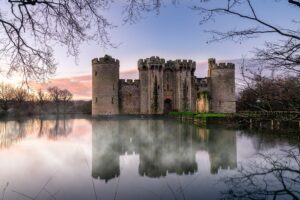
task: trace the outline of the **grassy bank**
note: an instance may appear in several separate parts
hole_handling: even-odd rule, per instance
[[[191,112],[170,112],[169,115],[174,116],[190,117],[197,118],[222,118],[230,116],[228,115],[230,114],[218,113],[207,113]]]
[[[266,129],[272,129],[270,130],[280,129],[289,130],[287,129],[296,130],[300,130],[300,113],[298,112],[276,111],[278,112],[254,112],[232,113],[208,113],[186,112],[172,112],[168,114],[182,121],[190,121],[197,125],[210,125],[220,124],[241,127],[253,128]]]
[[[178,119],[178,120],[185,121],[189,121],[195,124],[196,125],[202,126],[211,125],[225,125],[227,126],[232,124],[233,120],[231,120],[232,115],[231,114],[217,113],[210,113],[190,112],[170,112],[169,115]]]

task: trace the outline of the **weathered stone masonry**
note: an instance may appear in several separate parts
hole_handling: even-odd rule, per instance
[[[231,63],[226,64],[224,63],[217,64],[215,59],[209,59],[208,77],[204,78],[197,78],[194,74],[196,67],[196,63],[191,60],[184,60],[166,61],[158,57],[152,57],[138,60],[139,80],[129,80],[119,79],[119,61],[107,55],[100,59],[96,58],[92,60],[92,71],[93,75],[92,82],[93,97],[92,102],[92,115],[99,115],[136,114],[162,114],[171,111],[189,111],[226,113],[235,112],[235,66]]]

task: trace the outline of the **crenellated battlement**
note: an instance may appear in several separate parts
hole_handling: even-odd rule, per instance
[[[138,62],[138,68],[139,70],[156,69],[162,69],[165,64],[165,59],[163,59],[157,56],[152,56],[152,57],[144,59],[140,59]]]
[[[233,63],[219,63],[219,65],[217,65],[217,68],[223,69],[223,68],[227,69],[225,68],[230,69],[234,69],[235,68],[235,64]]]
[[[139,58],[138,65],[150,65],[152,64],[156,65],[160,65],[165,64],[165,59],[161,58],[157,56],[152,56],[152,57],[144,59],[140,59]]]
[[[217,64],[216,61],[216,59],[215,58],[212,58],[208,59],[208,62],[209,68],[214,69],[233,69],[235,68],[235,64],[233,63],[221,63]]]
[[[170,69],[174,68],[178,70],[186,69],[189,70],[195,70],[196,68],[196,63],[195,61],[183,59],[183,60],[178,59],[173,61],[172,60],[168,60],[166,63],[165,59],[161,58],[156,56],[155,58],[154,56],[149,58],[144,59],[140,59],[138,62],[138,68],[139,70],[156,69],[168,68]]]
[[[179,70],[185,69],[190,70],[195,70],[196,68],[196,63],[195,61],[183,59],[183,60],[178,59],[174,61],[176,69]]]
[[[119,66],[119,60],[117,59],[112,58],[112,56],[106,55],[105,56],[100,58],[96,58],[92,59],[92,64],[118,64]]]

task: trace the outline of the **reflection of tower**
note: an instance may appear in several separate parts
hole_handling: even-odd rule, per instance
[[[120,175],[119,156],[120,149],[119,146],[119,121],[103,121],[93,120],[92,125],[92,133],[93,131],[92,140],[92,177],[97,178],[104,179],[107,183],[107,181]]]
[[[195,137],[196,127],[188,124],[183,124],[171,121],[153,120],[148,120],[147,123],[147,130],[145,130],[145,137],[141,140],[139,145],[140,161],[139,171],[140,175],[145,175],[149,177],[155,177],[166,176],[167,172],[169,173],[186,174],[193,173],[197,171],[197,166],[195,158],[196,146],[197,142],[199,142]]]
[[[214,128],[210,130],[210,132],[208,142],[208,152],[210,157],[211,167],[211,173],[214,174],[218,173],[219,168],[220,169],[229,169],[227,168],[233,169],[237,167],[237,159],[236,138],[236,133],[234,130],[218,129]]]

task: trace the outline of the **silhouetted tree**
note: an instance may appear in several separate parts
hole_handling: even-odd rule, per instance
[[[71,92],[66,89],[61,89],[57,87],[52,87],[48,88],[49,97],[51,101],[55,104],[57,113],[59,113],[59,108],[61,103],[63,105],[64,113],[65,111],[66,105],[71,101],[72,97],[73,96]]]
[[[282,77],[269,78],[261,76],[257,76],[240,92],[237,104],[238,110],[266,110],[270,111],[275,110],[286,110],[295,111],[300,110],[300,78],[292,76]]]
[[[48,99],[46,94],[40,89],[39,89],[37,93],[37,98],[36,96],[37,100],[37,104],[39,105],[39,112],[42,113],[43,111],[44,105],[46,104],[47,100]]]
[[[14,101],[17,105],[18,107],[22,106],[25,102],[30,100],[29,98],[29,94],[27,90],[21,87],[17,87],[19,88],[15,88],[14,91]]]
[[[59,107],[61,99],[60,97],[61,93],[61,90],[57,87],[49,87],[48,90],[50,100],[55,104],[56,108],[56,112],[59,113]]]
[[[71,92],[69,90],[65,89],[64,89],[60,91],[60,98],[62,102],[63,106],[64,114],[66,111],[66,107],[67,105],[71,100],[73,96]]]
[[[2,83],[0,85],[0,105],[2,110],[6,112],[7,112],[11,105],[14,99],[14,92],[15,90],[11,85]]]

